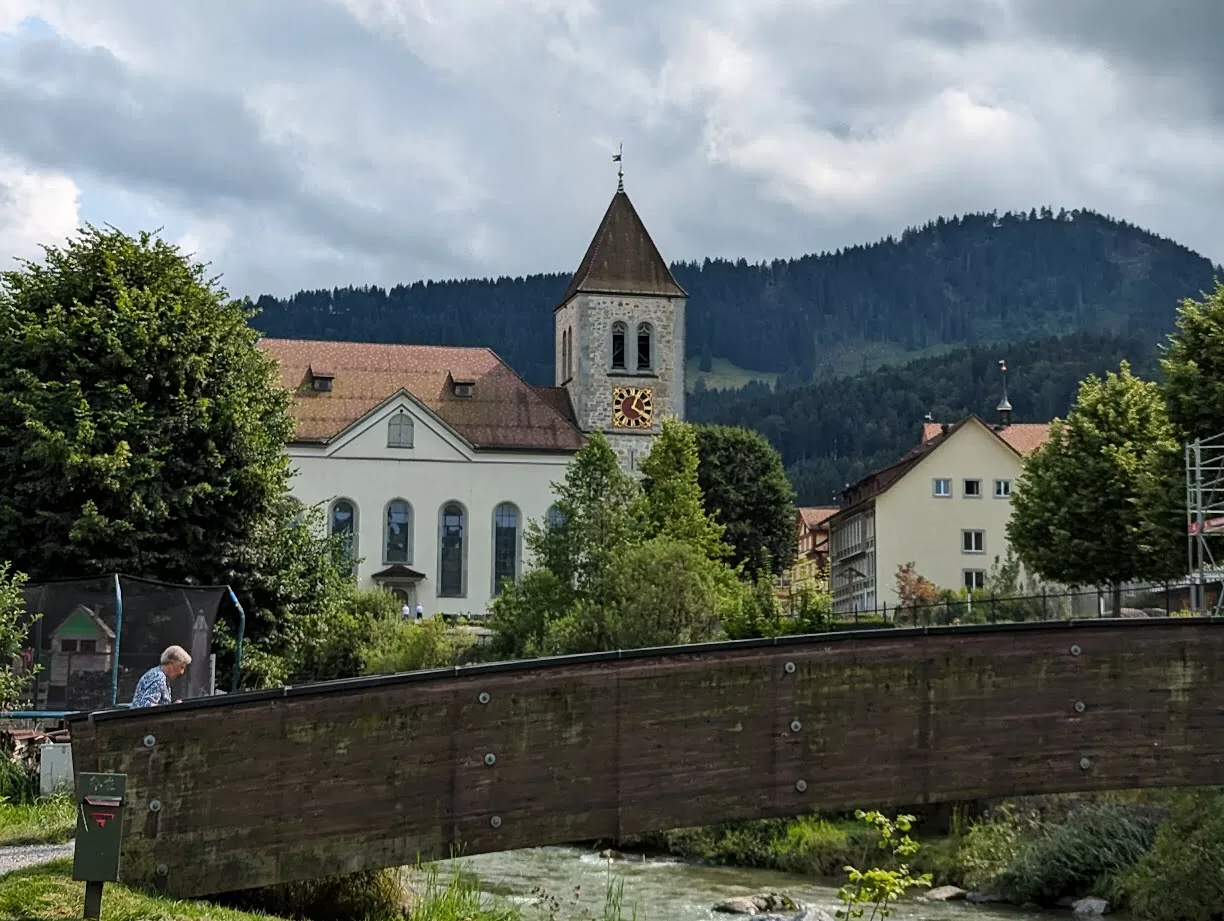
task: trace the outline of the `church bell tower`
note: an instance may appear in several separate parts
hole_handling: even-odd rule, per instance
[[[585,432],[603,431],[627,471],[634,472],[667,415],[684,419],[685,381],[685,310],[688,295],[676,282],[625,191],[621,173],[617,190],[580,264],[555,311],[556,385],[566,387],[579,425]]]

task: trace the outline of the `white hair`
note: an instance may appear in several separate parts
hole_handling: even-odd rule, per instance
[[[192,660],[190,655],[181,647],[176,645],[172,645],[166,649],[161,655],[160,664],[164,665],[172,663],[178,663],[185,667],[189,666]]]

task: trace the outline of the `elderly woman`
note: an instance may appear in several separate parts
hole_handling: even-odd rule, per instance
[[[172,703],[169,682],[182,676],[191,662],[191,657],[182,647],[175,645],[167,648],[161,656],[160,665],[151,669],[142,676],[134,691],[131,708],[140,708]]]

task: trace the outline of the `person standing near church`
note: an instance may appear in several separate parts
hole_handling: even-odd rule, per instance
[[[180,701],[172,701],[170,681],[175,680],[183,675],[192,661],[191,657],[182,647],[174,645],[169,647],[163,652],[159,665],[146,672],[137,683],[130,706],[134,709],[162,705]]]

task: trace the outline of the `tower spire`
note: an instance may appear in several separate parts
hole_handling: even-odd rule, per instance
[[[1008,398],[1007,389],[1007,371],[1005,360],[999,360],[999,365],[1002,378],[1002,398],[997,407],[997,411],[1000,416],[1000,421],[1003,426],[1008,426],[1011,422],[1012,406]]]
[[[618,169],[617,173],[618,179],[618,184],[617,191],[624,193],[623,176],[623,143],[618,145],[618,152],[612,156],[612,160],[618,164]]]

